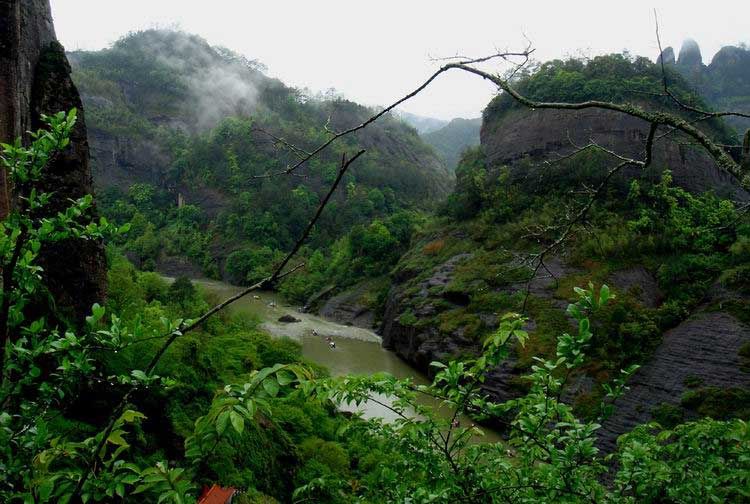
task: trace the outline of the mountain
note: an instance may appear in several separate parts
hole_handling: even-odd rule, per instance
[[[412,128],[390,116],[349,137],[299,169],[294,176],[262,177],[295,163],[300,152],[288,147],[289,142],[302,150],[311,150],[328,138],[324,125],[337,132],[361,123],[375,111],[346,100],[318,100],[265,75],[263,65],[224,48],[213,47],[199,37],[176,31],[150,30],[130,34],[103,51],[70,53],[74,80],[80,89],[88,118],[93,174],[103,212],[118,223],[133,223],[128,241],[122,244],[137,265],[176,273],[173,268],[191,268],[215,276],[226,275],[225,261],[232,253],[242,252],[246,258],[260,250],[271,256],[291,247],[336,173],[342,154],[368,150],[352,168],[312,237],[312,248],[327,248],[354,226],[382,220],[399,211],[426,209],[446,196],[453,184],[453,174]],[[241,268],[238,281],[245,281],[249,266]]]
[[[457,118],[450,121],[448,124],[437,130],[422,134],[423,139],[444,157],[449,168],[455,169],[463,152],[469,147],[478,146],[480,141],[479,134],[482,122],[481,118],[469,119]]]
[[[440,119],[422,116],[403,111],[398,111],[397,114],[400,119],[417,130],[417,132],[423,135],[439,129],[448,124],[448,121]]]
[[[592,140],[626,155],[641,155],[648,128],[640,122],[599,110],[580,111],[528,110],[504,95],[500,95],[484,110],[480,146],[467,150],[458,165],[456,188],[442,211],[446,217],[423,227],[393,271],[381,328],[384,345],[426,372],[431,372],[430,363],[478,353],[506,312],[527,313],[529,341],[513,346],[511,357],[495,370],[482,386],[493,400],[503,401],[528,391],[527,376],[538,355],[553,356],[557,336],[572,329],[564,308],[577,297],[573,287],[607,283],[617,295],[616,302],[594,321],[596,338],[587,348],[585,371],[570,377],[563,396],[583,419],[596,417],[595,405],[605,394],[604,384],[632,363],[644,365],[629,383],[631,387],[600,431],[601,446],[611,451],[618,435],[652,419],[665,425],[705,415],[721,418],[749,416],[744,405],[722,403],[733,394],[743,398],[750,389],[747,358],[750,342],[748,278],[743,272],[750,264],[743,243],[750,238],[746,226],[733,223],[741,211],[718,195],[748,199],[734,178],[718,171],[710,157],[674,138],[663,138],[656,144],[654,165],[648,174],[629,170],[612,179],[603,197],[595,200],[584,223],[574,226],[564,246],[545,256],[543,267],[534,270],[528,259],[556,241],[564,227],[560,219],[581,207],[590,195],[581,187],[595,187],[614,160],[607,155],[588,150],[571,157],[574,147]],[[596,99],[638,102],[642,107],[678,113],[674,105],[655,96],[661,82],[660,68],[646,59],[612,55],[592,59],[548,62],[516,86],[533,99],[557,101]],[[707,106],[677,74],[673,91],[696,106]],[[719,120],[701,125],[713,137],[732,141],[733,133]]]
[[[704,64],[698,43],[693,40],[689,39],[683,43],[677,59],[674,58],[674,50],[670,47],[666,48],[661,56],[666,64],[675,69],[689,82],[693,85],[715,110],[750,113],[750,49],[744,46],[724,46],[713,57],[709,65]],[[738,117],[728,117],[727,121],[741,133],[750,128],[750,119]]]

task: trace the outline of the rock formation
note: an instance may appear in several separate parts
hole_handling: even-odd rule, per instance
[[[685,39],[679,53],[677,63],[680,65],[687,67],[693,67],[702,66],[703,64],[702,56],[700,48],[697,42],[692,39]]]
[[[46,168],[43,189],[55,192],[47,212],[56,213],[66,207],[68,198],[78,198],[92,191],[87,134],[80,96],[70,77],[71,71],[64,50],[56,39],[48,0],[0,0],[0,141],[9,142],[21,135],[28,142],[27,132],[41,127],[41,114],[49,114],[79,108],[78,122],[71,136],[71,144]],[[81,322],[94,303],[103,301],[106,291],[106,266],[101,242],[70,240],[44,246],[40,260],[45,272],[46,280],[61,318]],[[5,216],[14,204],[14,190],[3,177],[0,181],[0,215]]]
[[[659,56],[657,60],[659,64],[663,61],[665,65],[674,65],[676,62],[674,50],[671,46],[666,48],[665,48]]]
[[[477,338],[468,337],[471,326],[480,327],[473,334],[492,331],[498,324],[498,314],[490,311],[497,305],[482,299],[506,299],[525,293],[527,285],[489,281],[480,269],[497,263],[482,259],[482,248],[487,245],[497,257],[491,260],[501,262],[505,251],[494,249],[489,236],[464,233],[460,240],[472,242],[459,248],[454,241],[444,247],[457,253],[438,261],[416,260],[408,254],[394,270],[394,285],[390,291],[381,329],[384,345],[427,373],[430,361],[442,361],[480,351]],[[566,177],[577,185],[598,173],[599,166],[541,162],[565,156],[591,141],[623,155],[641,159],[649,127],[644,121],[611,111],[599,110],[564,111],[514,108],[500,112],[487,109],[481,131],[481,144],[490,173],[502,165],[510,167],[509,175],[526,191],[540,194],[548,188],[564,185]],[[731,314],[706,304],[677,326],[663,334],[663,341],[632,379],[632,388],[617,404],[616,414],[602,427],[600,445],[611,450],[618,436],[638,424],[653,420],[655,411],[662,406],[679,409],[682,395],[695,380],[708,387],[749,387],[750,375],[741,371],[739,349],[750,342],[750,329]],[[720,170],[705,152],[672,136],[655,141],[651,171],[645,175],[637,169],[623,171],[620,183],[636,177],[657,177],[668,167],[676,184],[696,194],[711,190],[723,196],[743,200],[750,199],[730,174]],[[562,256],[549,259],[529,285],[528,292],[542,307],[527,327],[532,333],[556,313],[560,326],[567,324],[563,314],[567,303],[556,290],[556,279],[570,278],[586,272],[571,267]],[[632,264],[628,268],[610,272],[605,282],[618,293],[627,293],[642,307],[655,310],[665,301],[654,273],[643,265]],[[519,352],[490,373],[482,387],[495,400],[504,401],[523,392],[524,356]],[[680,62],[675,62],[674,51],[668,48],[661,56],[666,64],[701,68],[700,49],[689,41],[680,53]],[[576,377],[562,399],[580,405],[593,388],[595,373]],[[425,257],[428,243],[446,243],[459,232],[448,229],[445,233],[438,231],[413,247],[413,257]],[[741,57],[734,51],[726,51],[719,58],[726,61]],[[409,264],[430,264],[419,271]],[[499,267],[501,277],[512,269]],[[713,300],[721,306],[722,297]]]
[[[615,413],[603,423],[600,433],[603,447],[608,451],[614,449],[617,437],[638,425],[651,421],[654,411],[664,404],[679,406],[684,393],[688,391],[691,380],[703,387],[717,387],[725,390],[734,387],[750,387],[750,373],[741,372],[741,359],[738,354],[742,346],[750,342],[750,329],[730,314],[719,312],[706,311],[698,313],[664,334],[662,343],[650,360],[643,365],[628,383],[630,390],[617,401]]]
[[[697,43],[692,40],[687,40],[683,45],[678,59],[675,63],[674,67],[707,101],[716,110],[730,110],[739,112],[750,113],[750,51],[746,47],[728,46],[722,47],[714,56],[709,65],[703,64],[700,49]],[[727,117],[726,120],[742,134],[750,127],[750,119],[739,117]],[[666,48],[663,53],[665,63],[669,62],[668,52],[672,48]]]
[[[578,146],[585,145],[593,140],[600,145],[623,155],[641,159],[649,126],[645,121],[612,111],[591,109],[578,111],[516,109],[502,115],[486,118],[481,131],[481,141],[489,166],[510,165],[514,166],[523,159],[530,159],[532,166],[524,165],[514,169],[514,176],[534,180],[556,176],[554,165],[540,164],[533,161],[551,160],[573,153]],[[712,189],[722,195],[740,199],[747,199],[748,195],[738,187],[737,181],[728,173],[717,168],[712,158],[703,149],[677,141],[672,137],[657,139],[654,145],[652,170],[647,176],[658,177],[665,168],[671,169],[675,184],[695,193]],[[641,176],[639,169],[635,168],[622,173],[627,178]]]

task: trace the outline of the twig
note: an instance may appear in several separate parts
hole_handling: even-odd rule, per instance
[[[342,156],[341,166],[338,174],[308,225],[291,250],[270,276],[245,289],[215,306],[193,321],[188,324],[183,324],[176,330],[169,334],[168,338],[155,354],[144,371],[147,376],[151,376],[159,361],[176,339],[198,327],[210,317],[251,292],[269,287],[279,280],[301,268],[302,264],[296,266],[285,273],[284,269],[291,260],[297,254],[309,235],[347,171],[351,164],[359,158],[366,151],[360,150],[352,158],[347,160],[346,155]],[[132,386],[113,411],[107,426],[102,433],[101,437],[92,454],[87,468],[77,483],[71,499],[72,501],[80,500],[81,493],[86,482],[95,469],[99,453],[104,447],[118,419],[121,415],[137,387]]]

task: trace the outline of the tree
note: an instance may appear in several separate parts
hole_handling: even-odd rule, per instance
[[[355,423],[404,456],[393,463],[383,463],[372,494],[383,500],[493,502],[661,500],[686,495],[696,500],[712,497],[731,501],[748,497],[748,430],[745,422],[701,422],[653,435],[649,425],[626,437],[613,460],[621,463],[611,488],[601,483],[610,459],[602,458],[595,446],[596,422],[581,422],[560,399],[565,384],[580,365],[593,334],[589,317],[609,301],[609,291],[604,285],[598,292],[577,288],[580,299],[567,310],[578,332],[559,336],[554,360],[539,359],[529,378],[529,394],[501,404],[488,401],[481,388],[487,374],[509,354],[508,341],[525,342],[524,317],[509,313],[479,356],[433,365],[438,370],[432,385],[420,386],[385,375],[316,380],[306,368],[284,364],[250,372],[246,383],[226,386],[219,391],[186,444],[186,458],[194,468],[228,432],[242,433],[247,423],[272,416],[267,400],[296,389],[319,401],[347,402],[376,401],[383,394],[397,397],[391,408],[402,418],[393,425],[381,422]],[[103,428],[84,440],[72,441],[50,428],[50,409],[73,395],[81,378],[103,379],[94,372],[93,348],[117,349],[134,338],[115,317],[105,327],[103,308],[94,306],[85,331],[62,333],[42,318],[28,318],[30,301],[41,288],[36,260],[41,243],[69,237],[97,238],[112,230],[106,221],[82,226],[77,219],[92,206],[90,196],[76,201],[64,212],[52,218],[37,218],[34,211],[47,203],[50,194],[36,191],[34,185],[53,153],[66,145],[75,113],[49,118],[50,130],[37,133],[29,149],[17,144],[3,146],[3,164],[14,181],[31,187],[23,205],[2,222],[3,297],[0,312],[0,394],[0,442],[3,467],[2,497],[32,501],[104,500],[131,493],[181,502],[191,495],[190,472],[158,461],[146,468],[126,459],[128,430],[143,419],[143,414],[128,408],[135,394],[150,387],[166,388],[170,382],[155,374],[158,363],[173,343],[240,298],[256,290],[271,287],[300,266],[290,266],[360,152],[349,158],[343,156],[335,178],[289,252],[252,285],[191,320],[165,321],[158,348],[143,369],[133,369],[128,376],[107,377],[123,385],[123,394]],[[519,94],[508,81],[479,69],[474,65],[496,58],[508,58],[513,54],[500,54],[485,58],[448,63],[413,92],[357,126],[335,134],[280,173],[287,176],[337,140],[362,129],[427,87],[439,74],[455,68],[487,78],[524,106],[570,110],[602,108],[641,118],[652,124],[642,159],[620,158],[588,201],[563,225],[560,237],[537,256],[539,265],[585,215],[612,175],[626,166],[648,167],[657,127],[666,126],[693,138],[733,174],[738,166],[718,144],[690,123],[669,114],[645,111],[632,105],[598,101],[566,103],[536,101]],[[509,443],[471,447],[468,440],[478,429],[456,423],[461,412],[508,422]],[[392,252],[397,241],[383,222],[375,222],[352,237],[352,250],[370,258]],[[598,418],[606,418],[634,368],[630,367],[610,384]],[[297,492],[301,499],[324,489],[347,492],[346,483],[318,477]],[[418,394],[430,396],[454,412],[452,419],[440,421],[430,408],[415,401]],[[343,460],[333,448],[327,459],[333,467]],[[719,117],[721,113],[697,111],[702,117]],[[676,472],[663,463],[665,459],[679,468]],[[184,281],[177,293],[189,290]]]

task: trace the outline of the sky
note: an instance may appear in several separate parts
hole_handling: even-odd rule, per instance
[[[569,56],[587,56],[628,50],[633,54],[654,58],[658,55],[653,8],[657,9],[663,46],[674,45],[676,53],[685,37],[699,42],[706,64],[722,45],[750,43],[750,3],[742,0],[715,0],[709,3],[688,1],[528,0],[523,2],[502,0],[273,0],[267,1],[237,0],[127,0],[51,0],[57,35],[67,50],[105,48],[130,31],[149,28],[176,28],[202,36],[213,45],[222,45],[266,64],[269,74],[293,86],[319,91],[334,88],[349,99],[371,106],[390,104],[422,83],[440,64],[436,59],[456,55],[480,56],[500,50],[522,50],[531,41],[538,61]],[[496,89],[475,76],[456,71],[443,76],[426,91],[401,107],[405,111],[435,118],[478,117]]]

